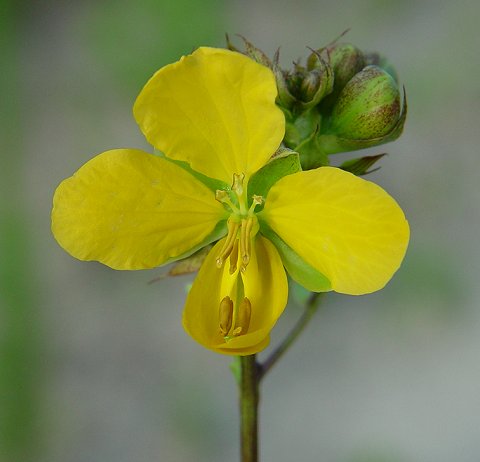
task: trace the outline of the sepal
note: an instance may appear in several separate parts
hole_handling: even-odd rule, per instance
[[[250,179],[248,185],[248,195],[250,203],[253,194],[266,198],[270,189],[277,181],[285,176],[301,171],[302,170],[298,153],[286,148],[280,148],[273,158],[263,167],[254,174]],[[264,204],[259,204],[256,211],[260,211]]]
[[[369,170],[376,162],[386,155],[386,153],[376,155],[372,156],[367,156],[348,160],[342,163],[339,168],[348,172],[352,173],[357,176],[361,176],[369,174],[375,172],[381,168],[379,167]]]
[[[290,277],[296,282],[306,289],[312,292],[326,292],[332,290],[331,283],[327,277],[307,263],[290,247],[270,228],[266,222],[260,220],[260,227],[262,234],[266,236],[275,246],[282,260],[282,262]]]

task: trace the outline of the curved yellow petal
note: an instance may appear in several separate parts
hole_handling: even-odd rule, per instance
[[[52,217],[52,232],[59,243],[68,253],[81,260],[97,260],[115,269],[128,270],[152,268],[192,250],[210,235],[221,220],[226,218],[224,208],[215,200],[214,193],[183,169],[166,160],[139,150],[119,149],[105,152],[90,160],[72,176],[61,183],[54,194]],[[213,236],[213,241],[220,236]]]
[[[171,158],[189,162],[192,168],[208,176],[231,183],[233,173],[244,173],[248,176],[260,168],[273,154],[281,143],[285,129],[284,113],[274,104],[277,93],[274,75],[270,70],[241,54],[227,50],[202,47],[179,61],[161,68],[147,83],[136,100],[134,107],[134,116],[148,141]]]
[[[204,346],[219,353],[234,355],[244,355],[253,354],[264,349],[269,344],[269,333],[286,306],[288,295],[288,284],[281,260],[275,248],[266,238],[256,236],[250,261],[244,273],[237,270],[230,276],[228,262],[220,269],[216,267],[216,259],[225,239],[220,240],[206,258],[188,295],[183,316],[184,328],[195,340]],[[236,310],[245,296],[251,302],[251,318],[247,334],[231,337],[227,342],[220,332],[219,310],[221,301],[226,296],[230,297]],[[232,332],[235,326],[233,322]]]
[[[331,281],[332,289],[338,292],[355,295],[373,292],[382,288],[391,278],[402,262],[409,241],[409,226],[399,205],[379,186],[337,168],[323,167],[318,169],[302,172],[287,176],[278,181],[270,190],[261,216],[278,235],[308,263],[322,273]]]

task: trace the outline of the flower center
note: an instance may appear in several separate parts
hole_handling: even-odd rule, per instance
[[[252,240],[258,231],[258,221],[254,212],[256,206],[263,203],[264,200],[262,196],[253,195],[251,206],[248,209],[248,200],[244,186],[245,174],[234,174],[233,179],[232,190],[238,202],[238,206],[234,204],[228,192],[223,190],[216,190],[216,200],[228,206],[231,212],[227,222],[227,227],[228,231],[226,240],[216,259],[216,263],[218,268],[222,267],[226,259],[230,257],[230,266],[229,271],[231,275],[236,271],[238,261],[240,261],[240,271],[244,273],[250,260]]]

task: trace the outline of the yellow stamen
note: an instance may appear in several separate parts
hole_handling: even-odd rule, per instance
[[[216,190],[215,195],[215,199],[221,203],[226,204],[230,208],[231,212],[238,214],[240,212],[236,205],[232,202],[230,197],[227,191],[223,190]]]
[[[254,222],[254,217],[250,217],[246,219],[242,219],[242,226],[240,234],[240,253],[242,264],[241,271],[244,272],[250,260],[251,248],[251,233]]]
[[[248,213],[249,216],[253,216],[255,208],[257,205],[261,205],[264,201],[264,198],[261,196],[257,195],[253,195],[252,201],[253,200],[249,210]]]
[[[226,336],[230,330],[232,325],[233,317],[233,303],[229,296],[225,296],[222,300],[220,304],[219,313],[219,323],[220,333],[222,336]]]
[[[239,197],[242,196],[243,192],[243,183],[245,176],[244,172],[241,174],[234,174],[233,176],[233,180],[232,189]]]
[[[227,223],[228,232],[227,237],[222,248],[217,257],[216,262],[218,268],[222,267],[224,261],[231,253],[234,247],[235,242],[237,238],[237,234],[240,224],[237,220],[229,219]]]
[[[251,303],[249,299],[245,297],[240,304],[238,308],[237,316],[235,322],[235,327],[232,333],[232,336],[237,336],[246,334],[248,330],[250,324],[251,316]]]
[[[236,239],[231,253],[229,258],[230,262],[229,274],[231,275],[234,274],[237,268],[238,254],[238,239]]]

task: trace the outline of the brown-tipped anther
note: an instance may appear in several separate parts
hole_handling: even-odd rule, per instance
[[[238,239],[236,239],[231,253],[229,258],[230,262],[229,274],[231,275],[234,274],[237,268],[238,256]]]
[[[243,335],[247,333],[250,325],[251,315],[251,303],[249,299],[245,297],[240,304],[238,308],[238,311],[234,329],[231,335],[236,336]]]
[[[225,296],[222,300],[220,304],[219,313],[219,324],[220,334],[225,337],[231,329],[233,320],[233,303],[229,296]]]

